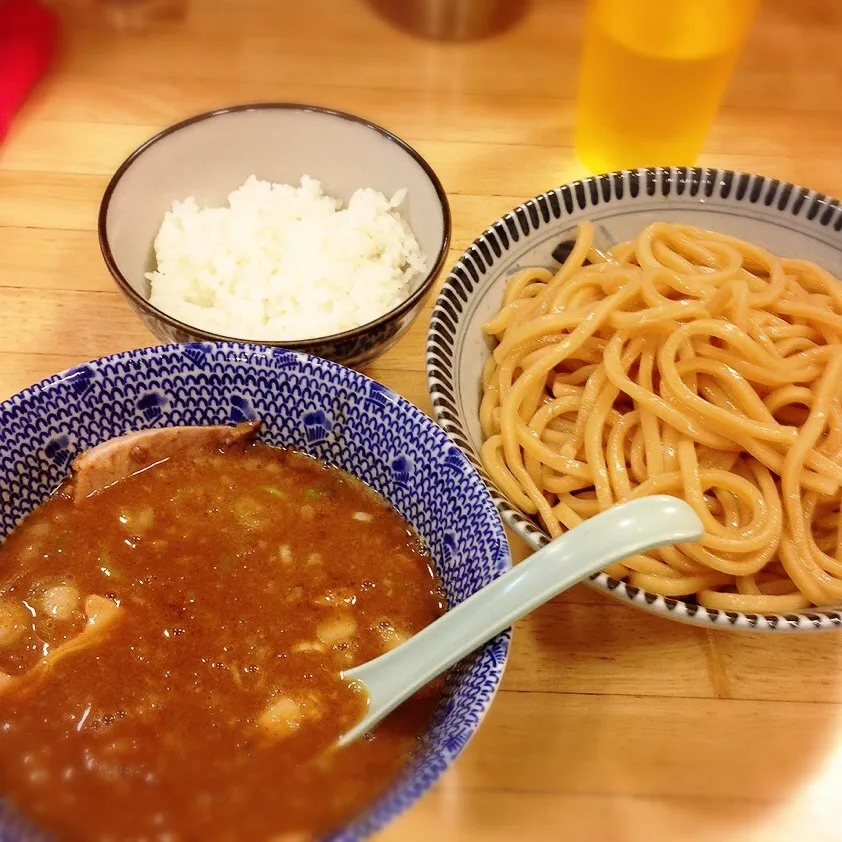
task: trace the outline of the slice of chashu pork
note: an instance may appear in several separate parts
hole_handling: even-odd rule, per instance
[[[248,421],[232,426],[187,426],[155,429],[133,432],[111,439],[84,452],[75,458],[71,464],[71,476],[62,488],[62,492],[79,501],[126,478],[171,458],[185,453],[214,450],[225,452],[244,446],[255,438],[260,426],[260,421]]]

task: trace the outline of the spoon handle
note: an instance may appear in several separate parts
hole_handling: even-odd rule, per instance
[[[397,648],[365,664],[342,673],[343,679],[363,682],[369,695],[369,715],[342,739],[342,743],[349,742],[361,734],[421,687],[517,620],[582,579],[621,559],[665,545],[698,540],[703,534],[702,524],[690,506],[679,499],[664,495],[656,495],[623,503],[592,517],[556,539],[455,607]]]

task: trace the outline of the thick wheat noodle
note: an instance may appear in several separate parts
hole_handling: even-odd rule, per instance
[[[777,257],[760,247],[728,235],[661,222],[648,226],[634,240],[604,249],[594,247],[592,224],[581,223],[570,256],[558,270],[523,268],[509,279],[501,309],[484,327],[497,343],[483,371],[480,419],[483,438],[481,457],[489,476],[515,505],[538,518],[553,537],[615,503],[654,493],[681,495],[697,511],[707,531],[701,541],[634,556],[606,571],[639,587],[667,596],[693,599],[710,608],[751,612],[788,612],[842,602],[842,406],[837,392],[842,376],[842,287],[837,279],[809,261]]]

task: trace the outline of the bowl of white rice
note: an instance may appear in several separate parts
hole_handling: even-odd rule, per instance
[[[190,118],[156,135],[131,154],[112,177],[102,200],[99,219],[99,242],[107,266],[128,302],[158,339],[164,342],[241,341],[292,348],[359,368],[384,352],[402,336],[420,311],[444,262],[450,236],[450,214],[445,192],[431,167],[410,145],[383,128],[353,115],[312,106],[292,104],[263,104],[232,107]]]

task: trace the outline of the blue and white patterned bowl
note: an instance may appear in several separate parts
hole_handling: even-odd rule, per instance
[[[604,174],[561,186],[526,201],[498,220],[475,240],[453,267],[436,301],[427,339],[427,379],[436,418],[476,466],[488,485],[505,523],[536,550],[550,539],[537,523],[514,507],[492,484],[480,463],[481,436],[479,418],[481,370],[492,349],[481,327],[501,306],[506,278],[524,265],[559,266],[553,255],[558,246],[574,238],[578,223],[588,219],[596,225],[597,245],[604,246],[633,238],[646,225],[662,219],[717,230],[756,242],[775,253],[812,260],[842,279],[842,208],[839,201],[808,189],[758,175],[706,168],[649,168]],[[695,604],[653,594],[598,573],[590,579],[591,586],[632,605],[667,618],[701,626],[762,631],[799,632],[841,628],[842,611],[810,609],[790,614],[753,614],[707,609]]]
[[[448,603],[456,605],[511,567],[504,529],[483,482],[461,452],[432,420],[399,396],[361,374],[324,360],[276,348],[222,343],[163,346],[127,352],[86,364],[30,387],[0,405],[0,423],[4,445],[0,453],[0,535],[4,536],[35,506],[44,500],[66,475],[70,461],[79,452],[127,431],[164,426],[228,423],[257,418],[263,421],[261,437],[267,443],[295,448],[344,469],[374,487],[412,524],[430,549],[443,582]],[[423,747],[391,787],[367,812],[328,838],[333,842],[363,840],[417,800],[456,758],[477,729],[500,684],[509,648],[510,634],[503,633],[453,669],[449,674],[443,699]],[[5,842],[33,842],[45,838],[0,802],[0,838]]]

